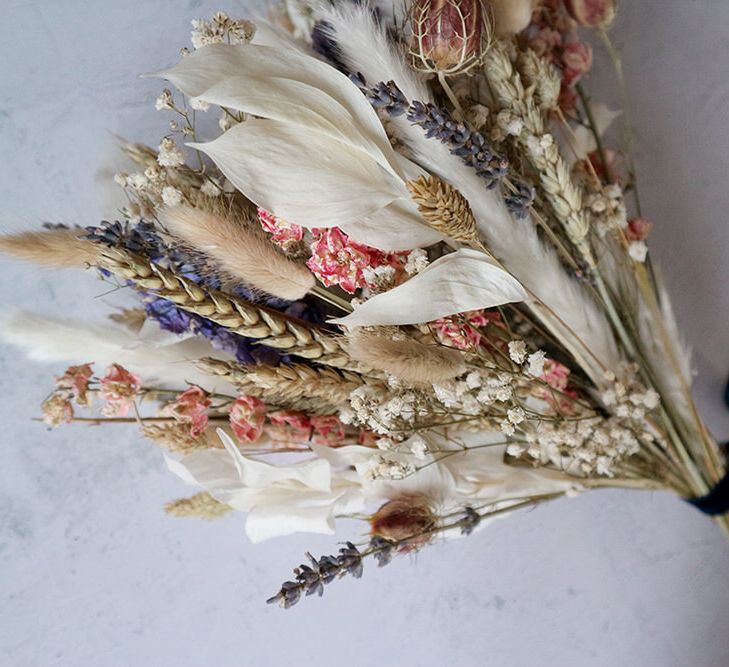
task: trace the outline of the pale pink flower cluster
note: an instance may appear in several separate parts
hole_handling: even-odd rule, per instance
[[[106,402],[101,412],[108,416],[123,416],[127,415],[141,387],[141,380],[139,376],[128,371],[118,364],[112,364],[107,370],[105,376],[101,378],[99,391],[101,398]]]
[[[163,410],[163,414],[170,416],[180,423],[190,425],[190,434],[194,439],[203,434],[208,424],[208,409],[211,405],[211,401],[209,395],[204,390],[197,386],[192,386],[184,392],[178,395],[173,402],[167,405]]]
[[[270,425],[266,430],[273,440],[290,444],[300,444],[310,442],[319,445],[334,447],[340,446],[344,442],[345,434],[345,427],[336,415],[317,415],[309,416],[302,412],[288,411],[275,411],[267,415]]]
[[[652,223],[647,218],[641,217],[629,219],[627,228],[625,229],[625,233],[628,240],[632,242],[639,242],[643,241],[647,238],[652,227]]]
[[[295,244],[302,240],[303,236],[303,228],[295,224],[286,221],[275,216],[271,213],[262,208],[258,208],[257,212],[259,221],[264,231],[270,233],[274,242],[285,250],[289,249]]]
[[[578,395],[576,391],[568,387],[570,373],[570,369],[564,365],[552,359],[545,359],[543,369],[540,379],[548,385],[561,393],[557,394],[546,388],[541,388],[538,392],[538,396],[549,404],[554,409],[566,414],[569,414],[574,411],[573,401],[569,398],[577,398]]]
[[[81,406],[88,406],[89,400],[87,393],[89,385],[89,381],[93,374],[92,364],[89,363],[76,366],[71,366],[60,376],[56,378],[56,387],[70,391],[76,403]]]
[[[67,393],[63,392],[54,392],[51,396],[44,401],[41,406],[42,421],[52,427],[56,427],[62,424],[72,422],[74,414],[73,406]]]
[[[478,310],[451,316],[437,320],[432,325],[440,342],[451,347],[463,350],[472,350],[479,347],[483,336],[478,329],[487,326],[493,319],[491,314],[482,310]]]
[[[239,396],[232,404],[229,414],[229,419],[231,427],[236,437],[240,443],[245,444],[252,443],[259,439],[262,433],[266,414],[265,404],[258,398],[251,396]]]
[[[312,230],[314,239],[311,245],[311,258],[306,262],[309,268],[325,286],[337,285],[350,294],[363,287],[377,287],[376,283],[370,282],[370,278],[376,278],[376,269],[383,267],[392,267],[394,273],[401,272],[407,260],[408,253],[387,253],[351,240],[347,234],[337,227]]]
[[[577,98],[575,87],[578,82],[592,67],[592,48],[588,43],[580,40],[577,34],[577,22],[566,13],[561,0],[544,0],[535,12],[532,21],[526,32],[528,46],[542,58],[556,65],[560,70],[562,78],[559,102],[561,110],[568,112],[574,109]]]

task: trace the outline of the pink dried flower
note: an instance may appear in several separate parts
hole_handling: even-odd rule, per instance
[[[262,434],[266,411],[264,403],[257,398],[250,396],[241,396],[236,398],[230,410],[229,417],[231,427],[239,442],[244,444],[256,441]]]
[[[647,238],[653,224],[646,218],[642,217],[637,217],[629,220],[625,233],[628,240],[632,242],[637,241],[643,241]]]
[[[537,391],[538,397],[545,401],[555,409],[567,414],[571,413],[574,408],[573,402],[568,399],[577,397],[577,392],[568,388],[569,378],[571,372],[569,368],[562,364],[552,359],[547,359],[544,363],[544,371],[539,378],[561,394],[556,394],[546,388],[542,388]]]
[[[496,312],[487,312],[483,310],[478,310],[442,318],[432,323],[438,338],[443,344],[463,350],[476,349],[481,343],[482,336],[478,329],[486,326],[490,323],[501,324],[500,315]]]
[[[326,229],[313,229],[314,240],[311,246],[312,257],[306,262],[309,268],[325,286],[337,285],[350,294],[365,286],[372,286],[367,279],[368,270],[385,266],[402,267],[407,257],[407,253],[385,253],[369,246],[352,241],[340,228],[334,227]]]
[[[63,375],[56,378],[56,386],[61,389],[66,389],[71,391],[77,404],[81,406],[88,406],[89,403],[87,394],[89,381],[93,374],[92,363],[75,366],[71,366],[67,368]]]
[[[52,427],[56,427],[62,424],[72,422],[74,414],[74,410],[67,392],[55,392],[41,404],[42,421]]]
[[[615,19],[616,9],[614,0],[564,0],[566,9],[575,21],[584,27],[596,28],[598,27],[605,28]]]
[[[335,447],[339,446],[344,442],[345,432],[344,426],[336,415],[321,416],[317,415],[311,417],[310,421],[314,432],[312,438],[313,444],[323,445],[331,447]]]
[[[100,395],[106,403],[101,412],[108,416],[125,416],[129,411],[141,387],[141,378],[117,364],[112,364],[107,370],[105,375],[100,381]]]
[[[267,432],[273,440],[290,443],[304,443],[309,441],[311,433],[311,423],[308,417],[305,413],[292,411],[282,411],[269,412],[267,416],[271,425],[267,430]]]
[[[260,223],[263,229],[272,235],[272,240],[285,250],[289,249],[296,243],[302,240],[303,236],[303,228],[298,225],[288,222],[275,216],[271,213],[262,208],[258,208],[257,212]]]
[[[564,45],[561,60],[564,67],[563,71],[562,80],[563,86],[572,87],[578,82],[581,77],[591,69],[592,63],[592,47],[585,42],[577,41],[570,41]]]
[[[165,407],[163,411],[165,415],[171,416],[177,421],[181,423],[190,425],[190,434],[194,439],[203,434],[208,424],[208,418],[207,411],[211,403],[209,396],[204,390],[197,386],[192,386],[184,392],[178,395],[173,402]]]

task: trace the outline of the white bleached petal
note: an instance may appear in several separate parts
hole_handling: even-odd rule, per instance
[[[352,314],[333,321],[349,326],[412,324],[433,321],[452,314],[524,300],[528,296],[520,283],[508,273],[491,262],[484,254],[474,250],[463,248],[434,262],[423,271],[398,287],[373,297],[356,308]]]

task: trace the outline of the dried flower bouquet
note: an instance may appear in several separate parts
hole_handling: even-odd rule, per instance
[[[170,82],[155,105],[170,116],[169,129],[156,150],[136,144],[122,145],[131,167],[114,178],[127,200],[117,220],[86,228],[59,226],[1,238],[3,252],[50,266],[95,267],[103,280],[137,295],[139,306],[112,315],[113,324],[58,322],[21,314],[4,327],[3,337],[40,357],[73,361],[41,407],[46,424],[136,422],[145,436],[165,448],[168,469],[202,491],[167,505],[170,515],[217,518],[235,509],[247,513],[246,531],[253,542],[298,531],[334,534],[337,518],[361,519],[367,539],[299,567],[271,600],[287,607],[345,573],[360,576],[366,555],[385,565],[394,554],[420,549],[439,535],[469,534],[492,519],[557,497],[603,487],[670,490],[713,515],[726,531],[726,461],[701,420],[691,396],[689,356],[679,337],[669,300],[645,246],[651,223],[642,215],[629,146],[609,148],[601,136],[616,114],[590,99],[581,85],[591,66],[592,50],[582,31],[592,28],[621,68],[606,32],[615,14],[612,0],[414,0],[408,3],[286,0],[256,24],[217,13],[210,21],[193,21],[192,45],[177,64],[154,75]],[[204,142],[200,118],[218,114],[219,135]]]

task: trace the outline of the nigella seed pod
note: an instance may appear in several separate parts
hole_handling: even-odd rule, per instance
[[[412,34],[410,51],[413,58],[413,64],[416,69],[431,73],[451,74],[463,73],[481,61],[483,54],[488,46],[491,32],[482,0],[415,0],[411,10],[411,28]]]
[[[565,7],[572,18],[580,25],[584,27],[597,28],[604,28],[610,25],[614,19],[616,14],[615,0],[565,0]]]
[[[399,544],[398,551],[411,551],[427,544],[432,539],[432,530],[436,527],[437,519],[426,497],[421,494],[406,494],[387,502],[382,506],[370,517],[371,535],[385,539]]]

